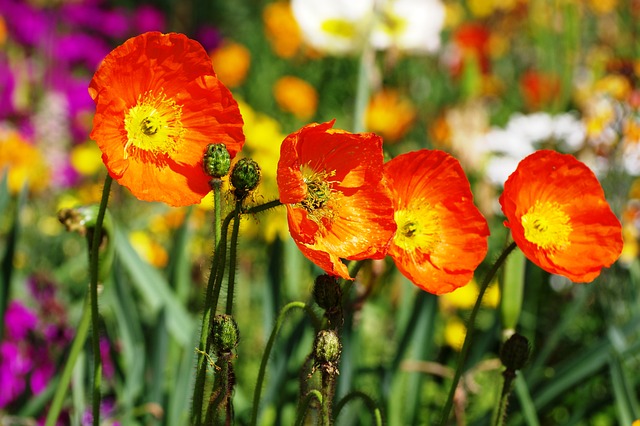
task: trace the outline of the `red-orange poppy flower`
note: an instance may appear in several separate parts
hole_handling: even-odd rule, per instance
[[[277,180],[281,203],[286,204],[290,234],[304,255],[328,273],[348,279],[350,274],[341,259],[357,260],[384,257],[390,240],[395,230],[392,202],[383,180],[383,155],[381,138],[373,133],[354,134],[332,128],[333,122],[319,124],[311,124],[286,137],[282,144],[277,173]]]
[[[240,150],[244,142],[242,119],[238,107],[229,90],[217,79],[208,54],[199,43],[181,34],[149,32],[130,39],[106,56],[89,85],[89,92],[96,105],[91,138],[96,141],[103,154],[102,158],[111,176],[138,198],[147,201],[161,201],[174,206],[183,206],[197,203],[209,192],[208,177],[203,171],[202,159],[206,146],[211,143],[224,143],[233,157]]]
[[[436,150],[421,150],[400,155],[385,164],[384,173],[393,195],[397,230],[388,251],[399,270],[417,286],[426,291],[435,294],[443,294],[465,285],[470,281],[476,268],[486,255],[489,230],[485,219],[474,204],[469,183],[458,161],[447,153]]]
[[[527,258],[548,272],[565,276],[575,282],[589,282],[599,275],[601,268],[610,266],[622,252],[622,237],[621,224],[610,209],[598,180],[588,167],[570,155],[562,154],[549,150],[540,150],[521,160],[516,170],[505,183],[500,203],[507,220],[505,224],[511,231],[514,240]]]

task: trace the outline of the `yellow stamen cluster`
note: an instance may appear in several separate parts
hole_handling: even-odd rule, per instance
[[[425,253],[430,253],[440,241],[440,219],[430,204],[423,200],[417,200],[413,205],[419,206],[396,211],[394,214],[394,219],[397,225],[397,230],[394,239],[394,243],[400,248],[406,251],[412,252],[418,250]]]
[[[328,178],[336,174],[335,172],[317,171],[313,170],[309,165],[303,165],[301,169],[303,180],[307,187],[307,193],[304,199],[298,204],[309,213],[309,218],[318,222],[322,218],[327,216],[331,217],[333,213],[332,209],[327,208],[327,203],[338,196],[338,192],[331,188],[331,182]]]
[[[156,94],[150,91],[139,96],[136,104],[125,113],[124,126],[127,133],[127,141],[124,147],[124,159],[132,154],[132,148],[143,150],[156,156],[176,152],[181,144],[185,131],[181,121],[182,113],[182,106],[177,105],[175,101],[161,92]]]
[[[550,251],[554,251],[564,249],[570,245],[569,236],[573,229],[570,222],[570,218],[565,212],[562,205],[556,202],[543,202],[537,201],[521,218],[521,223],[524,229],[524,236],[530,242],[537,245],[541,249]]]

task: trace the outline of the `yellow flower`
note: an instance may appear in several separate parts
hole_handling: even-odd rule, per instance
[[[98,146],[94,143],[84,143],[74,147],[71,151],[70,156],[71,165],[79,174],[87,176],[94,175],[104,166],[101,157],[101,152]]]
[[[464,342],[467,330],[465,324],[459,318],[455,317],[450,317],[446,322],[444,332],[444,339],[447,345],[459,352]]]
[[[267,38],[276,54],[283,58],[291,58],[297,53],[302,44],[302,38],[300,30],[294,16],[289,2],[279,1],[267,5],[263,11],[263,19]]]
[[[168,262],[168,255],[165,249],[155,241],[144,231],[135,231],[130,233],[129,240],[136,252],[145,260],[152,265],[160,268],[165,266]]]
[[[220,47],[210,53],[211,59],[218,78],[227,86],[231,88],[240,86],[245,80],[249,70],[251,60],[251,56],[249,50],[241,44],[235,42],[227,41]]]
[[[610,95],[612,97],[617,100],[622,100],[627,98],[632,89],[628,79],[622,75],[614,74],[610,74],[595,82],[594,87],[594,91]]]
[[[318,102],[318,95],[314,87],[307,82],[299,78],[292,76],[284,76],[277,81],[274,86],[274,95],[277,103],[282,110],[292,113],[298,118],[302,120],[308,120],[315,114]]]
[[[451,292],[440,296],[440,305],[443,311],[452,311],[457,309],[462,310],[469,310],[473,308],[479,293],[479,288],[475,279],[472,279],[468,285],[460,287]],[[499,287],[494,280],[489,286],[484,295],[482,302],[483,305],[492,308],[497,307],[500,299],[500,294]]]
[[[594,13],[599,14],[606,14],[610,13],[616,9],[618,1],[616,0],[589,0],[588,2],[589,6]]]
[[[7,183],[10,194],[18,194],[26,184],[31,192],[39,192],[43,190],[47,187],[50,177],[50,173],[41,152],[35,147],[27,142],[17,131],[11,130],[0,130],[0,181],[8,172]]]
[[[396,142],[403,137],[410,128],[414,121],[417,114],[416,109],[408,99],[401,97],[398,91],[393,89],[383,89],[372,97],[367,110],[365,119],[366,121],[367,130],[381,135],[386,142]]]

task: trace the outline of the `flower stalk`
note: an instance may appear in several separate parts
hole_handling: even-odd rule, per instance
[[[488,272],[480,286],[478,295],[476,301],[469,317],[465,339],[458,358],[458,361],[454,376],[446,402],[442,412],[440,423],[441,426],[446,425],[453,403],[454,396],[466,362],[475,327],[475,320],[480,308],[483,296],[499,269],[505,261],[510,253],[517,247],[514,241],[505,248],[490,270]]]
[[[100,265],[100,247],[103,237],[102,229],[112,181],[111,175],[107,174],[103,188],[102,196],[95,225],[93,232],[91,248],[89,253],[90,287],[91,320],[92,334],[93,364],[92,408],[93,426],[99,426],[100,420],[101,385],[102,367],[100,348],[99,329],[98,281]]]

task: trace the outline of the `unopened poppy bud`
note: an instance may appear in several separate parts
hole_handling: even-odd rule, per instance
[[[315,279],[313,291],[314,298],[317,304],[326,311],[332,311],[340,306],[342,298],[342,290],[337,281],[336,277],[325,274],[319,276]]]
[[[204,171],[213,178],[220,178],[228,174],[231,162],[231,157],[225,145],[221,143],[208,145],[203,158]]]
[[[235,165],[231,173],[231,182],[236,191],[234,193],[238,199],[243,199],[251,191],[256,188],[260,180],[261,172],[259,165],[253,160],[249,158],[241,158]]]
[[[214,349],[218,353],[229,353],[237,347],[239,339],[239,330],[236,322],[230,315],[217,315],[214,319],[212,331],[212,341]]]
[[[522,369],[529,359],[530,353],[530,348],[528,339],[520,334],[515,333],[504,343],[500,352],[500,358],[504,366],[511,371],[516,371]]]
[[[342,347],[338,334],[333,330],[321,330],[317,335],[314,344],[314,350],[315,364],[323,366],[326,365],[334,365],[339,361],[341,354]]]

